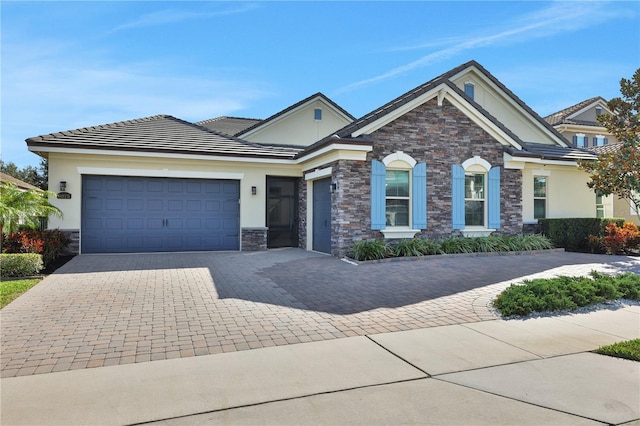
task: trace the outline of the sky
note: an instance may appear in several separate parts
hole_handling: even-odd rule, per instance
[[[409,1],[294,2],[142,1],[0,1],[1,47],[1,159],[21,166],[38,165],[40,157],[28,151],[25,139],[33,136],[161,114],[168,114],[192,122],[223,116],[266,118],[319,91],[358,118],[417,86],[469,60],[476,60],[542,117],[598,95],[608,99],[619,96],[620,78],[630,78],[640,66],[640,1],[587,2],[497,1]]]

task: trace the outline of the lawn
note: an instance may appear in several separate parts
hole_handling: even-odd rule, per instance
[[[640,339],[635,339],[633,340],[625,341],[602,347],[593,352],[595,352],[604,355],[627,359],[636,361],[640,361]]]
[[[28,279],[5,281],[0,281],[0,308],[4,308],[9,303],[17,298],[31,288],[36,284],[42,280],[39,277],[34,279]]]

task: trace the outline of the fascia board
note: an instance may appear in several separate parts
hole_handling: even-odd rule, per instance
[[[120,168],[98,167],[77,167],[78,174],[85,175],[102,175],[125,176],[161,177],[184,178],[217,179],[243,180],[245,173],[220,172],[190,171],[184,170],[156,169],[142,169]]]
[[[524,157],[512,156],[508,161],[515,162],[528,163],[545,165],[549,165],[574,166],[578,167],[578,163],[575,161],[553,160],[534,157]]]
[[[501,129],[458,94],[448,89],[445,94],[445,99],[448,100],[475,123],[481,127],[504,146],[512,146],[519,150],[523,149],[521,145]]]
[[[553,126],[559,131],[579,132],[592,133],[606,134],[610,134],[606,128],[602,126],[596,126],[579,124],[564,123]]]
[[[439,91],[444,88],[446,88],[446,84],[440,84],[416,98],[374,121],[352,133],[351,137],[357,137],[364,134],[369,134],[381,128],[405,114],[437,96]]]
[[[355,152],[366,155],[369,152],[373,150],[373,147],[368,145],[360,145],[340,144],[334,143],[297,159],[297,163],[300,164],[305,163],[313,159],[321,156],[333,151],[348,151]]]
[[[567,147],[569,146],[565,142],[549,131],[549,129],[543,125],[537,120],[532,117],[519,103],[506,93],[482,72],[474,66],[465,69],[451,77],[449,80],[452,81],[469,73],[473,72],[474,76],[481,80],[485,84],[493,89],[495,92],[500,94],[502,99],[503,99],[508,103],[510,107],[515,109],[531,123],[537,128],[543,131],[549,137],[557,142],[560,146]]]
[[[117,156],[141,157],[154,158],[181,159],[216,161],[236,162],[295,165],[299,163],[296,160],[265,158],[223,156],[190,154],[156,153],[133,151],[104,150],[96,149],[80,149],[53,147],[39,147],[29,147],[29,151],[36,152],[62,153],[71,154],[81,154],[94,155]]]

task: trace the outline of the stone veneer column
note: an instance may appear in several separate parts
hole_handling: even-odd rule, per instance
[[[267,250],[267,237],[268,227],[249,227],[241,229],[241,251],[260,251]]]

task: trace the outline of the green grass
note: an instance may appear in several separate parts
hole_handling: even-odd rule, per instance
[[[523,284],[510,286],[497,297],[493,304],[503,316],[524,316],[537,312],[549,312],[571,310],[600,303],[621,299],[640,300],[640,276],[632,273],[625,273],[615,276],[604,275],[593,271],[590,277],[569,277],[565,276],[549,279],[542,279],[526,280]]]
[[[23,280],[1,281],[0,284],[0,307],[1,309],[24,293],[36,284],[42,280],[40,279],[25,279]]]
[[[594,351],[599,354],[632,360],[636,361],[640,361],[640,339],[635,339],[633,340],[625,341],[602,347],[601,347]]]

